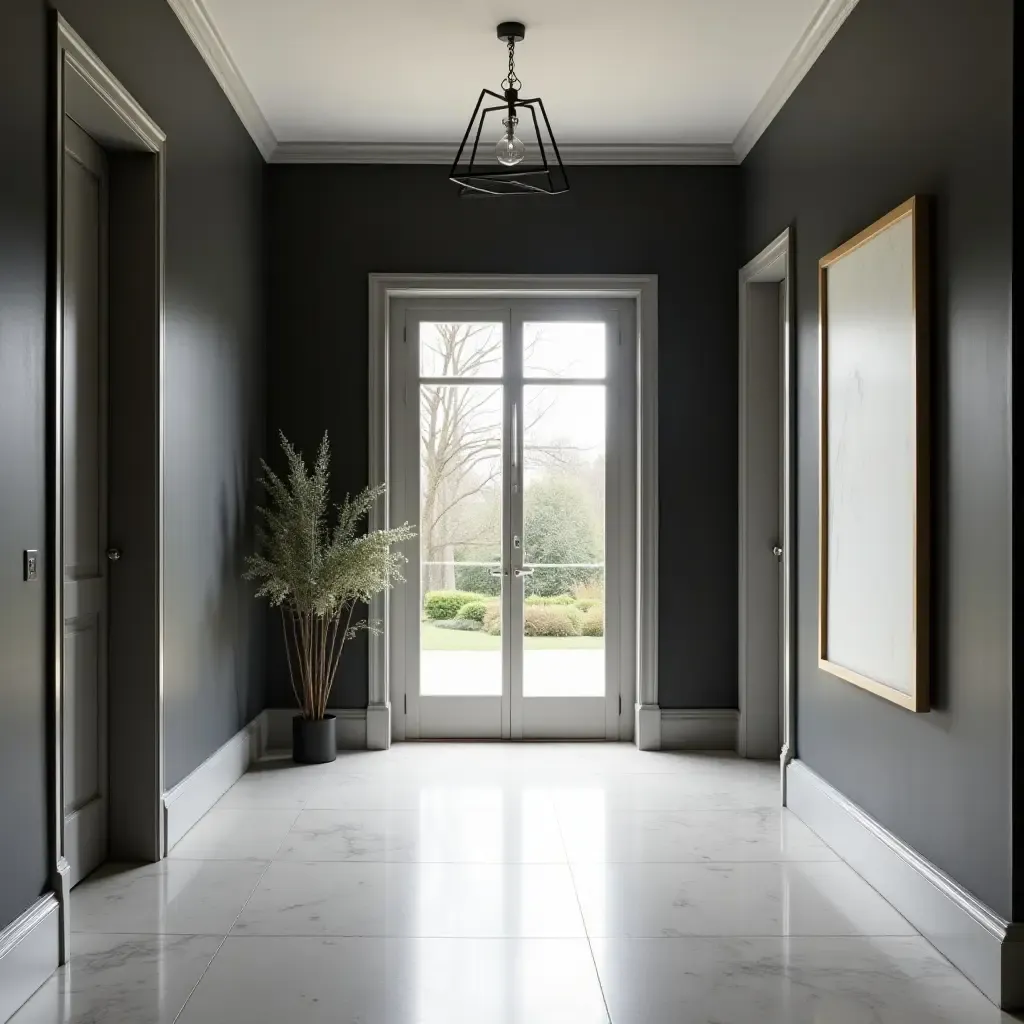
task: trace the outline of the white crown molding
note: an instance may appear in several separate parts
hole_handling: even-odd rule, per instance
[[[771,84],[737,135],[733,147],[736,164],[743,161],[857,4],[858,0],[824,0],[819,9]]]
[[[450,164],[458,147],[456,143],[279,142],[241,75],[202,0],[167,0],[206,62],[266,161],[276,163],[414,164]],[[732,144],[569,144],[561,147],[562,160],[569,165],[735,165],[742,162],[848,16],[858,0],[825,0]]]
[[[458,149],[458,143],[281,142],[269,160],[274,163],[328,164],[427,164],[450,165]],[[731,145],[726,144],[564,144],[558,148],[565,165],[731,165],[737,163]]]
[[[275,135],[243,78],[228,49],[201,0],[167,0],[170,6],[177,16],[211,71],[265,160],[271,160],[278,143]]]

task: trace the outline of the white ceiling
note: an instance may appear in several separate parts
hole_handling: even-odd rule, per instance
[[[508,57],[494,30],[498,22],[512,17],[527,24],[527,37],[517,48],[516,63],[525,96],[542,96],[559,143],[634,146],[732,145],[758,109],[770,120],[781,89],[788,96],[798,61],[810,64],[856,0],[581,0],[373,0],[170,0],[198,44],[221,65],[218,76],[227,90],[251,94],[231,99],[268,127],[275,144],[304,143],[417,144],[459,142],[481,87],[500,88]],[[206,46],[194,30],[198,20]]]

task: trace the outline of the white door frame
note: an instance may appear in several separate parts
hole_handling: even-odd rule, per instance
[[[794,590],[793,417],[795,413],[793,323],[793,274],[791,232],[788,227],[739,272],[739,499],[738,632],[739,650],[738,677],[739,723],[737,749],[741,756],[771,747],[777,740],[776,719],[763,721],[749,710],[757,695],[764,701],[778,703],[779,693],[754,695],[752,687],[763,684],[764,677],[748,678],[746,670],[747,615],[757,613],[745,601],[747,572],[746,557],[748,536],[765,531],[752,521],[747,499],[749,470],[745,443],[750,399],[750,350],[755,330],[749,312],[749,291],[752,285],[772,283],[783,284],[781,357],[781,513],[780,534],[782,581],[780,640],[782,719],[781,769],[784,788],[786,764],[795,757],[794,646]]]
[[[622,701],[634,701],[634,715],[620,718],[620,739],[634,739],[641,749],[660,748],[660,716],[657,667],[658,635],[658,561],[657,276],[389,275],[369,275],[369,473],[371,482],[389,481],[389,348],[391,299],[398,298],[428,299],[451,298],[482,300],[501,298],[626,298],[636,303],[637,357],[637,504],[637,618],[636,683]],[[370,618],[383,626],[381,632],[370,636],[369,687],[367,713],[367,746],[371,749],[387,749],[393,740],[405,740],[404,715],[391,716],[391,701],[405,699],[405,680],[390,677],[388,629],[391,603],[386,593],[371,601]],[[388,526],[388,503],[384,501],[371,514],[371,529]]]
[[[140,446],[131,511],[144,507],[151,520],[126,526],[130,539],[110,536],[111,543],[126,543],[121,591],[133,605],[135,617],[114,636],[128,686],[116,694],[110,677],[110,771],[119,763],[130,766],[135,777],[115,795],[111,786],[108,798],[111,856],[156,861],[163,855],[163,499],[165,134],[59,14],[53,13],[53,90],[51,152],[56,155],[51,191],[52,210],[48,404],[48,548],[44,560],[49,597],[49,672],[52,695],[49,712],[51,890],[60,910],[60,963],[70,956],[70,874],[65,852],[63,777],[63,624],[64,620],[62,450],[63,410],[63,172],[65,117],[70,117],[106,149],[144,154],[148,159],[143,211],[132,209],[138,244],[145,252],[136,267],[140,279],[132,282],[132,312],[138,316],[131,333],[132,364],[122,366],[139,398],[133,410],[118,404]],[[115,505],[128,515],[129,501],[111,499],[111,515]],[[108,327],[113,374],[115,333]],[[111,272],[108,310],[114,300],[115,278]],[[128,336],[123,326],[116,333],[118,340]]]
[[[419,402],[412,397],[421,384],[419,346],[405,340],[418,337],[421,320],[502,322],[510,347],[505,347],[502,370],[485,383],[502,389],[503,445],[503,515],[502,594],[504,634],[501,696],[422,695],[418,686],[419,642],[414,628],[422,579],[419,537],[410,543],[405,585],[391,596],[389,611],[392,629],[389,657],[395,686],[392,699],[403,699],[395,718],[404,715],[405,738],[451,737],[593,739],[619,740],[624,712],[630,725],[635,671],[636,440],[635,435],[635,303],[628,299],[503,298],[458,300],[447,296],[436,300],[392,298],[389,312],[395,326],[390,339],[390,447],[389,516],[393,522],[416,522],[419,517]],[[608,399],[606,409],[605,581],[609,597],[603,652],[605,688],[600,696],[552,696],[523,699],[525,661],[523,649],[510,638],[523,636],[523,593],[514,579],[525,552],[512,546],[512,535],[523,536],[522,509],[523,488],[516,489],[517,466],[522,466],[525,429],[516,430],[516,409],[522,409],[524,373],[520,344],[526,321],[598,321],[605,327],[607,374],[586,383],[603,387]],[[551,377],[547,384],[581,384]],[[474,383],[483,385],[486,378],[472,377]]]

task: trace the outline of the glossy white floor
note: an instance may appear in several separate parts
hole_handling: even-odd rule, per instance
[[[103,870],[73,891],[74,958],[13,1019],[18,1024],[70,1021],[121,1024],[247,1022],[251,1024],[591,1024],[989,1024],[1006,1019],[861,879],[788,812],[778,809],[777,767],[718,756],[640,753],[628,745],[471,745],[407,744],[386,753],[350,753],[328,767],[300,768],[273,758],[238,782],[160,865]]]

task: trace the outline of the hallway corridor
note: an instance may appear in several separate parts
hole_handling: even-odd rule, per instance
[[[72,893],[73,959],[14,1016],[15,1024],[101,1021],[107,1024],[583,1024],[961,1024],[1009,1022],[876,893],[778,802],[778,766],[713,755],[639,752],[628,744],[534,745],[404,744],[387,753],[343,752],[332,766],[301,767],[270,757],[238,782],[160,864],[136,868],[106,866]]]

